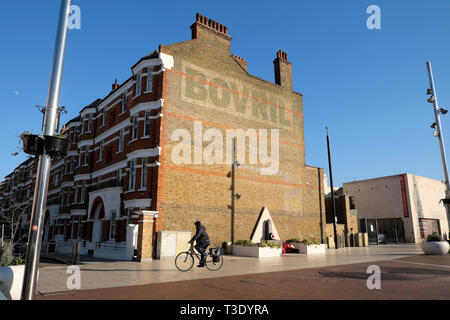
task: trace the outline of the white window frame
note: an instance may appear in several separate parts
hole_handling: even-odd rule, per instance
[[[88,117],[88,122],[87,133],[91,133],[92,131],[92,114],[89,114]]]
[[[122,98],[121,114],[125,113],[126,111],[127,94],[126,92],[125,92],[124,91]]]
[[[150,137],[151,133],[151,113],[150,111],[146,111],[145,113],[144,124],[144,137]],[[148,127],[148,133],[147,130],[147,125]]]
[[[135,97],[139,96],[141,94],[142,82],[142,78],[141,74],[139,74],[137,75],[136,84],[136,92]]]
[[[137,115],[132,118],[131,133],[131,141],[138,139],[138,134],[139,124],[138,117]]]
[[[129,184],[129,191],[131,191],[135,190],[136,184],[136,160],[132,160],[130,164]]]
[[[63,207],[65,203],[65,196],[66,190],[63,190],[61,193],[60,206]]]
[[[125,130],[123,127],[119,132],[119,139],[118,152],[122,152],[124,149],[124,142]]]
[[[104,140],[102,140],[100,141],[99,152],[99,157],[98,161],[102,161],[103,159],[104,144]]]
[[[106,107],[104,107],[102,113],[102,126],[105,126],[106,124],[106,117],[107,113],[106,111]]]
[[[66,206],[69,206],[71,204],[70,201],[71,192],[71,188],[70,187],[67,191],[66,204]]]
[[[147,189],[148,169],[148,159],[146,158],[142,158],[141,178],[141,190],[145,190]]]
[[[152,92],[153,90],[153,74],[152,76],[153,68],[151,67],[148,68],[147,80],[147,84],[146,88],[147,92]]]
[[[84,162],[84,166],[88,166],[89,156],[89,148],[87,145],[85,148]]]
[[[78,188],[76,185],[74,188],[74,197],[73,204],[76,204],[77,203],[78,193]]]
[[[85,181],[82,181],[81,191],[80,198],[80,202],[78,203],[82,203],[84,202],[85,194],[85,185],[86,185]]]

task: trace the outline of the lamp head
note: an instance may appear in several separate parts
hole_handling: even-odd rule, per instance
[[[428,99],[427,98],[427,102],[432,103],[436,102],[435,101],[435,99],[433,96],[431,97]]]
[[[440,113],[444,115],[448,113],[448,110],[441,108],[439,109]]]

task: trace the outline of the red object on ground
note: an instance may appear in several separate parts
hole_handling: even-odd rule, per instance
[[[288,243],[287,244],[284,240],[283,242],[282,253],[283,255],[287,253],[299,253],[299,250],[295,248],[292,244]]]

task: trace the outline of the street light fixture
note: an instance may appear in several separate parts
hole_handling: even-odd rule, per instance
[[[430,126],[432,129],[436,129],[436,122],[435,122]]]
[[[441,108],[440,107],[439,112],[444,115],[448,113],[448,110]]]

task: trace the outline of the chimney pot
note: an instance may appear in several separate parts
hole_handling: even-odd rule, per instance
[[[112,86],[112,90],[114,90],[118,88],[119,87],[117,78],[116,77],[115,82]]]

